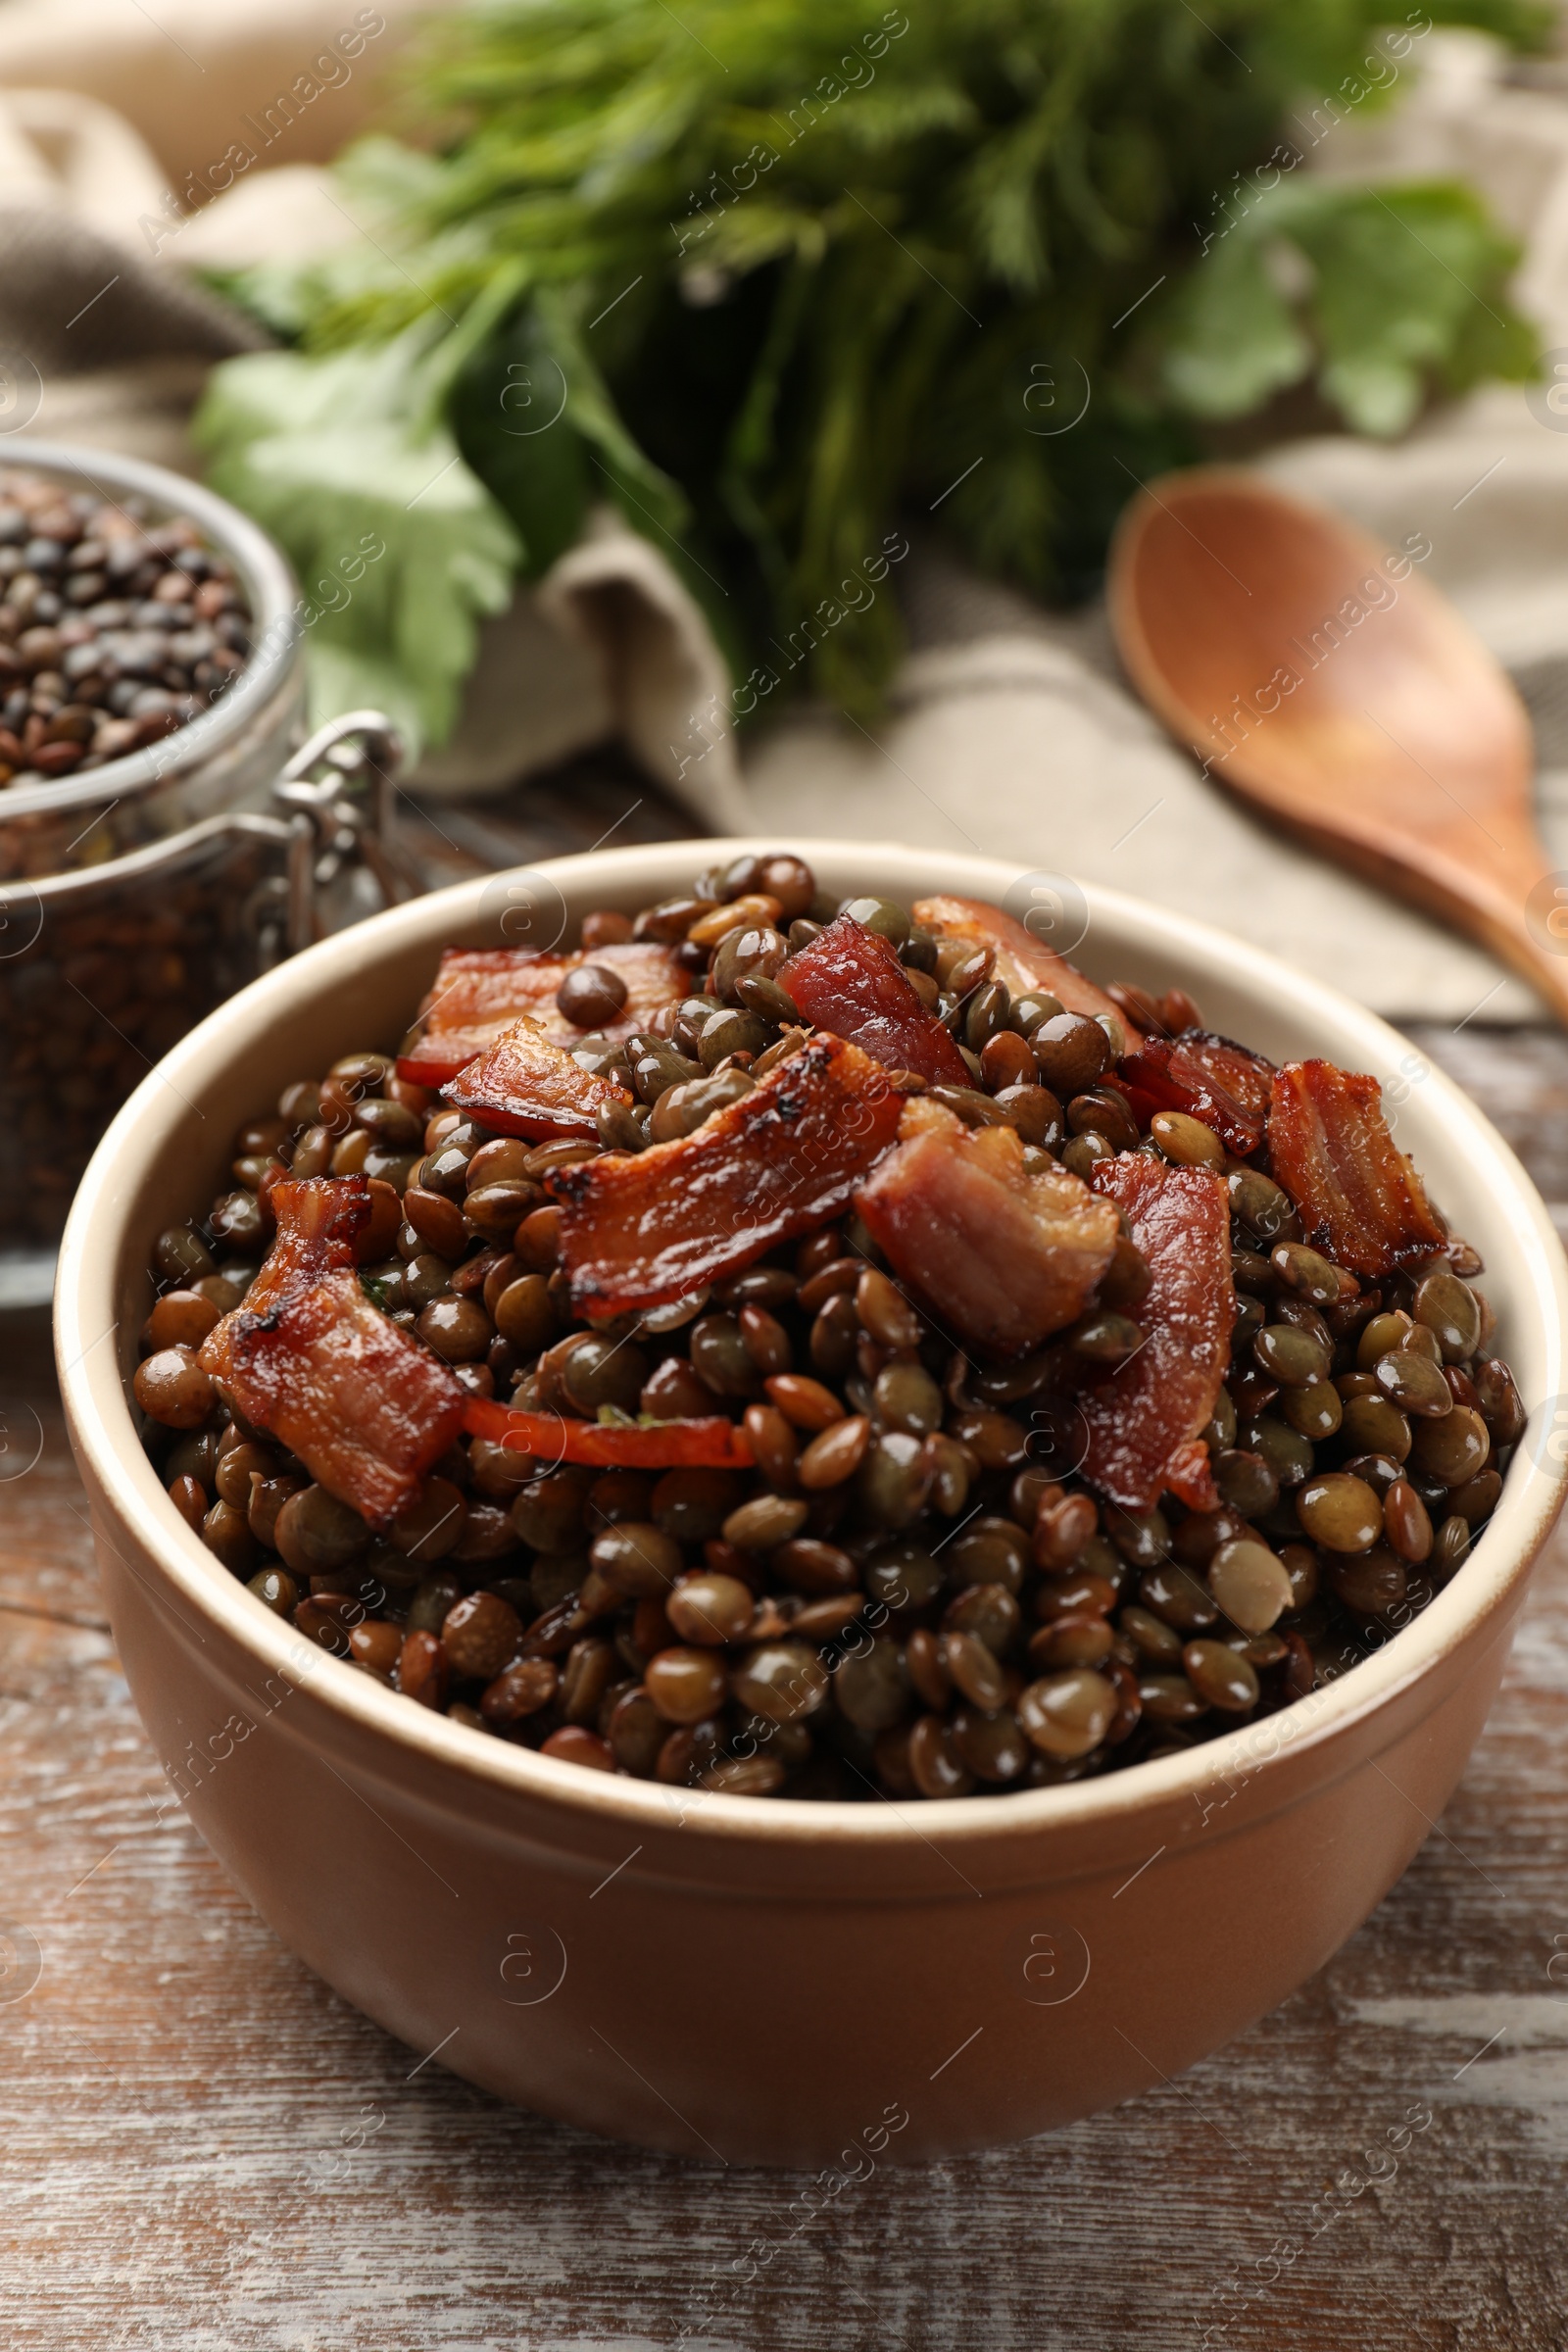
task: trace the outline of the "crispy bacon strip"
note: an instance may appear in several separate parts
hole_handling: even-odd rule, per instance
[[[1316,1059],[1286,1064],[1275,1076],[1266,1137],[1273,1173],[1299,1213],[1307,1240],[1364,1278],[1383,1279],[1405,1261],[1441,1250],[1446,1237],[1411,1163],[1396,1148],[1382,1110],[1380,1083],[1372,1076],[1348,1073],[1330,1062]]]
[[[620,1015],[599,1034],[617,1041],[646,1026],[656,1011],[687,994],[692,981],[666,947],[645,941],[548,955],[514,949],[486,950],[445,949],[434,984],[418,1010],[419,1035],[406,1046],[397,1063],[401,1077],[427,1087],[441,1087],[524,1014],[537,1019],[549,1041],[568,1049],[579,1043],[583,1033],[560,1014],[554,999],[567,972],[586,961],[615,970],[627,985],[628,997]]]
[[[1123,1057],[1115,1074],[1144,1128],[1156,1110],[1185,1111],[1209,1126],[1234,1154],[1247,1157],[1257,1150],[1263,1139],[1271,1096],[1273,1064],[1231,1041],[1206,1031],[1191,1030],[1170,1039],[1149,1037],[1138,1053]]]
[[[986,903],[943,895],[916,902],[911,911],[916,924],[940,936],[961,939],[997,949],[995,971],[1014,995],[1030,990],[1049,991],[1069,1010],[1095,1017],[1113,1014],[1124,1034],[1128,1053],[1136,1052],[1144,1041],[1125,1013],[1074,965],[1040,943],[1022,922],[1004,910]]]
[[[595,1135],[598,1111],[612,1102],[630,1103],[626,1090],[585,1068],[564,1048],[552,1042],[533,1016],[522,1016],[440,1089],[446,1102],[476,1116],[496,1132],[537,1139]]]
[[[891,943],[845,914],[830,923],[810,945],[785,964],[777,980],[808,1022],[852,1042],[888,1069],[911,1069],[933,1083],[969,1087],[973,1080],[951,1035],[921,1002]]]
[[[670,1420],[654,1426],[608,1425],[546,1412],[532,1412],[470,1396],[465,1408],[464,1425],[470,1435],[548,1462],[652,1470],[682,1466],[744,1468],[752,1466],[755,1458],[743,1429],[721,1416]]]
[[[274,1190],[279,1238],[244,1302],[210,1333],[199,1357],[203,1369],[221,1382],[244,1419],[271,1434],[298,1455],[318,1482],[375,1526],[384,1527],[418,1494],[422,1480],[459,1432],[466,1392],[447,1366],[370,1302],[353,1266],[355,1237],[370,1215],[368,1186],[357,1177],[281,1183]]]
[[[972,1348],[1003,1357],[1022,1354],[1079,1316],[1112,1257],[1119,1230],[1115,1209],[1065,1169],[1027,1172],[1018,1135],[1007,1125],[970,1129],[942,1104],[916,1097],[905,1108],[897,1148],[882,1160],[856,1196],[856,1206],[899,1276]]]
[[[359,1239],[370,1222],[371,1208],[368,1182],[362,1176],[339,1179],[281,1180],[271,1188],[270,1200],[276,1220],[276,1237],[241,1306],[217,1325],[202,1348],[202,1367],[218,1379],[228,1381],[228,1355],[235,1334],[269,1319],[287,1299],[330,1273],[354,1266]]]
[[[903,1101],[879,1067],[855,1046],[826,1035],[813,1039],[766,1075],[748,1095],[714,1112],[688,1136],[633,1155],[610,1155],[554,1173],[548,1187],[564,1205],[559,1241],[575,1309],[602,1315],[652,1308],[754,1262],[780,1243],[819,1225],[845,1205],[875,1161],[894,1141]]]
[[[1167,1489],[1198,1509],[1213,1509],[1219,1502],[1200,1434],[1212,1417],[1230,1358],[1230,1333],[1237,1309],[1230,1263],[1228,1200],[1222,1180],[1200,1168],[1165,1165],[1148,1154],[1129,1152],[1095,1165],[1093,1187],[1122,1208],[1153,1279],[1136,1312],[1146,1343],[1133,1356],[1102,1379],[1085,1383],[1078,1399],[1089,1433],[1083,1475],[1103,1494],[1129,1510],[1149,1511]]]

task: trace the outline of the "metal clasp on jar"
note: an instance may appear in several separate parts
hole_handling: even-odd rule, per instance
[[[422,894],[425,884],[416,861],[395,838],[394,800],[403,745],[390,721],[380,711],[363,710],[337,717],[319,728],[288,762],[273,788],[274,801],[286,813],[289,842],[285,953],[291,953],[375,909],[363,886],[369,882],[387,906]]]

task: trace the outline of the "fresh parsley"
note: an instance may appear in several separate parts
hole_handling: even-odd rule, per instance
[[[930,518],[983,566],[1050,597],[1092,586],[1116,511],[1149,469],[1202,454],[1205,432],[1299,386],[1359,432],[1397,433],[1431,394],[1534,371],[1533,338],[1504,291],[1515,252],[1473,192],[1452,183],[1363,186],[1302,170],[1303,159],[1413,75],[1434,21],[1479,26],[1520,45],[1544,38],[1545,14],[1523,0],[1443,0],[1390,27],[1374,0],[949,0],[851,14],[840,0],[501,0],[432,19],[409,85],[436,153],[372,139],[346,159],[345,192],[378,208],[376,238],[309,270],[257,270],[226,288],[299,347],[219,369],[202,422],[218,484],[275,530],[307,580],[343,540],[379,531],[388,559],[315,633],[324,697],[391,701],[432,738],[450,723],[483,614],[569,544],[593,500],[607,498],[669,555],[712,617],[739,674],[806,632],[812,686],[851,710],[872,709],[903,644],[891,593],[844,608],[837,592],[905,517]]]

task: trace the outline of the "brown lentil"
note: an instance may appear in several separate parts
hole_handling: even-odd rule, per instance
[[[1217,1622],[1219,1606],[1209,1592],[1186,1569],[1172,1562],[1144,1572],[1139,1585],[1139,1600],[1150,1613],[1184,1633],[1203,1631]]]
[[[1495,1359],[1480,1363],[1474,1379],[1478,1409],[1486,1422],[1495,1445],[1502,1446],[1516,1444],[1526,1429],[1526,1413],[1511,1375],[1506,1365]]]
[[[247,1589],[270,1610],[280,1617],[291,1618],[299,1600],[298,1590],[292,1577],[280,1568],[266,1568],[249,1578]]]
[[[771,1574],[792,1591],[814,1597],[842,1594],[857,1588],[859,1572],[856,1560],[846,1551],[822,1540],[803,1537],[782,1543],[771,1555],[768,1563]]]
[[[806,1523],[808,1506],[802,1500],[774,1494],[764,1494],[756,1497],[729,1514],[723,1524],[722,1533],[725,1541],[743,1549],[766,1550],[798,1535]]]
[[[1207,1573],[1208,1587],[1222,1614],[1245,1633],[1265,1633],[1294,1603],[1290,1577],[1281,1561],[1260,1543],[1245,1539],[1222,1544],[1211,1558]]]
[[[784,1374],[766,1380],[765,1387],[769,1399],[794,1428],[819,1434],[845,1419],[843,1406],[833,1392],[820,1382],[804,1375]]]
[[[961,1705],[955,1710],[949,1728],[951,1745],[960,1764],[981,1781],[999,1786],[1017,1779],[1029,1762],[1030,1748],[1012,1712],[1004,1707],[992,1712]]]
[[[1287,1390],[1281,1398],[1280,1409],[1289,1425],[1298,1433],[1314,1443],[1320,1443],[1339,1432],[1344,1419],[1344,1402],[1332,1381],[1324,1380],[1307,1386]]]
[[[1501,1493],[1501,1476],[1489,1468],[1447,1492],[1446,1506],[1449,1513],[1460,1515],[1473,1530],[1483,1524],[1495,1508]]]
[[[1188,1724],[1207,1712],[1207,1703],[1185,1675],[1179,1674],[1151,1674],[1142,1676],[1137,1684],[1141,1709],[1152,1722],[1165,1725]]]
[[[698,1571],[682,1577],[670,1591],[665,1605],[670,1626],[683,1642],[709,1646],[723,1646],[742,1641],[756,1614],[753,1593],[740,1580],[715,1571]]]
[[[1464,1561],[1470,1549],[1470,1528],[1462,1518],[1455,1515],[1445,1519],[1439,1529],[1431,1557],[1432,1568],[1440,1583],[1446,1583]]]
[[[1121,1610],[1118,1621],[1120,1628],[1143,1657],[1156,1664],[1173,1664],[1179,1661],[1183,1645],[1179,1634],[1161,1618],[1136,1604],[1131,1604]],[[1057,1622],[1076,1623],[1081,1621],[1069,1618]]]
[[[392,1688],[401,1653],[402,1636],[397,1626],[385,1621],[370,1620],[350,1628],[348,1635],[348,1646],[351,1662]]]
[[[689,1727],[714,1714],[723,1704],[728,1690],[725,1665],[711,1648],[673,1646],[662,1649],[649,1659],[645,1672],[645,1688],[659,1713],[667,1723]]]
[[[1451,1411],[1453,1400],[1442,1370],[1421,1355],[1406,1349],[1396,1350],[1378,1359],[1372,1371],[1381,1393],[1404,1412],[1428,1418],[1442,1417]]]
[[[1162,1111],[1153,1114],[1149,1131],[1165,1157],[1179,1165],[1218,1168],[1222,1167],[1225,1155],[1223,1147],[1212,1129],[1198,1119],[1182,1112]]]
[[[249,1527],[246,1514],[220,1500],[214,1503],[203,1518],[200,1531],[204,1544],[230,1572],[243,1578],[248,1577],[257,1564],[259,1546]]]
[[[794,1490],[799,1443],[795,1429],[774,1406],[752,1404],[745,1409],[744,1425],[759,1471],[776,1493],[785,1494]]]
[[[486,1688],[479,1701],[479,1712],[487,1724],[508,1725],[536,1714],[556,1696],[560,1682],[555,1665],[546,1659],[518,1659],[505,1667]]]
[[[1185,1645],[1182,1654],[1183,1668],[1198,1696],[1207,1705],[1228,1713],[1242,1714],[1250,1712],[1259,1697],[1258,1676],[1250,1662],[1220,1642],[1200,1639]]]
[[[1114,1081],[1112,1029],[1033,989],[1011,998],[988,947],[922,934],[892,901],[858,902],[959,1047],[969,1084],[925,1088],[975,1131],[1010,1125],[1028,1169],[1072,1168],[1129,1150],[1222,1173],[1232,1212],[1233,1362],[1205,1431],[1221,1507],[1121,1510],[1089,1492],[1051,1421],[1062,1379],[1100,1379],[1142,1346],[1151,1267],[1125,1233],[1078,1320],[1021,1358],[968,1362],[917,1308],[853,1211],[683,1300],[593,1329],[572,1315],[551,1171],[690,1130],[806,1040],[780,975],[835,912],[799,860],[743,854],[679,903],[633,919],[604,908],[584,921],[584,957],[559,991],[584,1064],[631,1085],[640,1105],[602,1120],[600,1141],[505,1137],[399,1077],[390,1054],[367,1050],[289,1086],[231,1138],[225,1188],[205,1220],[161,1234],[136,1391],[173,1505],[266,1605],[315,1642],[469,1729],[593,1768],[736,1793],[906,1798],[1059,1784],[1194,1742],[1290,1701],[1389,1632],[1455,1571],[1495,1503],[1525,1418],[1462,1244],[1372,1292],[1312,1246],[1266,1165],[1238,1165],[1203,1119],[1172,1109],[1143,1125]],[[372,1217],[359,1263],[367,1293],[481,1394],[592,1420],[727,1418],[744,1428],[755,1466],[742,1470],[548,1470],[486,1440],[463,1438],[391,1531],[376,1537],[272,1438],[224,1416],[194,1352],[242,1296],[271,1237],[269,1192],[279,1176],[358,1170],[371,1179]],[[678,944],[690,993],[616,1043],[626,990],[601,952],[633,935]],[[1197,1026],[1196,1006],[1123,991],[1127,1016],[1152,1031]]]
[[[1340,1434],[1344,1444],[1353,1452],[1378,1452],[1401,1463],[1409,1456],[1412,1443],[1411,1425],[1402,1411],[1384,1395],[1360,1395],[1345,1400]]]
[[[455,1549],[463,1535],[467,1508],[461,1491],[438,1475],[427,1479],[422,1496],[398,1517],[391,1531],[391,1543],[408,1557],[425,1564],[442,1558]]]
[[[1265,1326],[1252,1341],[1253,1359],[1270,1379],[1287,1388],[1303,1389],[1325,1381],[1330,1367],[1329,1351],[1308,1334],[1285,1323]]]
[[[1272,1273],[1292,1291],[1317,1305],[1330,1304],[1341,1296],[1342,1285],[1341,1272],[1327,1257],[1299,1243],[1279,1243],[1271,1251],[1267,1262]]]
[[[974,1776],[957,1752],[949,1725],[934,1713],[921,1716],[910,1731],[907,1743],[908,1769],[918,1793],[934,1799],[968,1794],[974,1786]]]
[[[1416,1290],[1411,1309],[1415,1322],[1434,1332],[1446,1362],[1462,1363],[1474,1355],[1481,1340],[1481,1312],[1474,1293],[1451,1272],[1437,1271],[1426,1276]]]
[[[1420,1423],[1411,1450],[1414,1466],[1449,1488],[1461,1487],[1487,1466],[1492,1438],[1479,1411],[1455,1405],[1446,1416]]]
[[[495,1593],[480,1592],[458,1601],[443,1620],[441,1642],[454,1673],[490,1683],[518,1653],[524,1629],[515,1609]]]
[[[1296,1496],[1296,1512],[1303,1530],[1313,1541],[1331,1551],[1349,1554],[1364,1551],[1377,1542],[1383,1531],[1383,1506],[1375,1491],[1360,1479],[1344,1473],[1332,1473],[1305,1482]]]
[[[1030,1666],[1040,1673],[1066,1667],[1099,1666],[1110,1655],[1116,1641],[1115,1632],[1106,1617],[1087,1614],[1058,1616],[1030,1637],[1027,1652]]]
[[[397,1671],[399,1688],[404,1694],[432,1709],[441,1710],[446,1698],[449,1676],[447,1658],[439,1641],[433,1633],[416,1629],[406,1634],[401,1649]]]
[[[167,1427],[184,1430],[198,1428],[206,1419],[215,1402],[211,1379],[200,1368],[190,1346],[172,1346],[160,1349],[138,1366],[132,1383],[136,1401],[153,1420]]]
[[[1329,1580],[1340,1602],[1356,1614],[1374,1618],[1404,1600],[1407,1585],[1407,1566],[1385,1544],[1380,1544],[1360,1555],[1337,1559],[1328,1570]]]
[[[193,1532],[200,1532],[208,1506],[206,1491],[193,1476],[181,1475],[171,1481],[168,1491],[176,1509]]]
[[[1424,1561],[1432,1550],[1433,1529],[1426,1506],[1410,1482],[1401,1477],[1391,1486],[1383,1499],[1385,1537],[1392,1550],[1401,1559],[1413,1563]]]
[[[1090,1570],[1063,1577],[1054,1577],[1043,1580],[1036,1590],[1033,1599],[1034,1614],[1043,1621],[1080,1613],[1104,1614],[1115,1606],[1118,1595],[1118,1583]]]
[[[911,1684],[903,1650],[897,1642],[879,1638],[842,1660],[833,1679],[833,1701],[846,1720],[863,1732],[875,1733],[890,1729],[907,1716],[911,1707]]]
[[[737,1703],[770,1723],[789,1725],[817,1710],[828,1689],[828,1674],[813,1651],[799,1642],[784,1642],[761,1644],[749,1651],[731,1672],[730,1687]]]
[[[618,1592],[629,1598],[661,1597],[676,1580],[684,1564],[680,1546],[653,1522],[619,1522],[593,1539],[589,1555],[592,1565]]]
[[[1046,1677],[1026,1686],[1013,1708],[1020,1727],[1033,1745],[1043,1753],[1059,1760],[1072,1760],[1090,1753],[1104,1739],[1116,1712],[1117,1696],[1114,1685],[1094,1670],[1085,1668]]]
[[[585,1727],[567,1724],[551,1733],[541,1744],[540,1753],[558,1761],[574,1764],[590,1770],[611,1771],[616,1762],[607,1742]]]
[[[1079,1013],[1061,1012],[1045,1019],[1033,1031],[1029,1041],[1042,1081],[1058,1097],[1064,1100],[1093,1086],[1110,1065],[1115,1055],[1102,1024]]]

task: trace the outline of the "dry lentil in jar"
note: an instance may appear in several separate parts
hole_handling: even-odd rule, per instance
[[[21,469],[0,469],[0,785],[33,785],[89,771],[162,738],[201,714],[244,668],[250,646],[250,618],[243,594],[228,563],[205,544],[195,524],[180,516],[151,523],[125,506]]]
[[[1274,1066],[1206,1029],[1185,991],[1101,990],[999,909],[957,898],[831,900],[797,858],[746,856],[639,914],[591,912],[572,951],[449,951],[416,1026],[300,1076],[234,1137],[230,1180],[203,1216],[160,1236],[135,1393],[172,1506],[257,1600],[357,1669],[470,1730],[578,1766],[722,1792],[857,1801],[988,1794],[1069,1782],[1182,1750],[1294,1703],[1388,1640],[1458,1571],[1494,1506],[1526,1419],[1466,1243],[1452,1237],[1384,1122],[1375,1082],[1317,1059]],[[315,1393],[312,1368],[336,1334],[375,1372],[350,1406]]]
[[[77,808],[7,815],[7,792],[84,777],[179,730],[217,702],[247,663],[252,618],[234,570],[185,517],[153,520],[134,497],[119,505],[24,468],[0,468],[0,887],[20,885],[24,896],[0,977],[0,1224],[13,1239],[38,1245],[57,1238],[76,1183],[106,1123],[149,1068],[197,1019],[255,971],[240,910],[261,870],[254,849],[207,852],[203,865],[144,885],[88,890],[70,909],[29,921],[28,882],[58,870],[69,844],[79,863],[108,853],[111,837]]]
[[[256,974],[257,941],[250,910],[270,863],[254,844],[242,840],[208,845],[189,865],[132,886],[114,880],[94,884],[66,909],[52,907],[21,953],[0,960],[0,1225],[11,1242],[51,1245],[61,1233],[74,1190],[108,1122],[159,1058],[210,1009]]]

